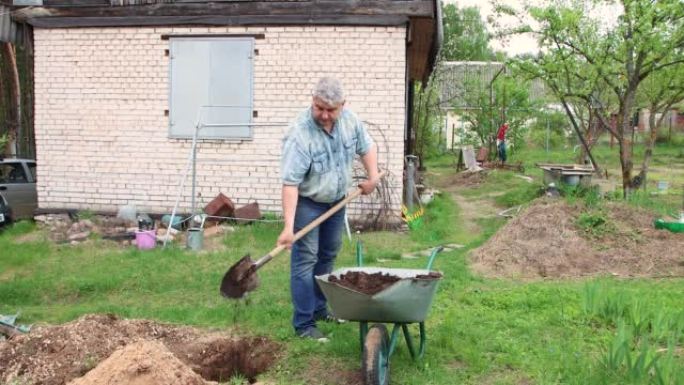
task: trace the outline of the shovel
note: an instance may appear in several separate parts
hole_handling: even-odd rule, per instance
[[[221,282],[220,291],[223,297],[237,299],[242,298],[247,292],[255,290],[259,284],[259,280],[256,271],[271,260],[286,248],[284,244],[275,248],[255,262],[251,259],[249,254],[245,255],[226,272]],[[362,192],[361,188],[358,188],[341,201],[299,231],[294,236],[293,243],[300,239],[313,229],[338,211],[349,202],[359,196]],[[385,176],[386,171],[382,171],[379,175],[380,180]]]

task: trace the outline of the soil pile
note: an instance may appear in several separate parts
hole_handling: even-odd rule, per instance
[[[113,315],[99,314],[84,316],[75,321],[60,326],[35,326],[29,334],[21,335],[0,343],[0,384],[11,383],[50,385],[61,385],[84,375],[117,350],[130,344],[141,341],[159,341],[181,361],[196,373],[211,381],[227,381],[232,376],[239,373],[253,381],[256,375],[268,369],[277,358],[280,350],[275,343],[264,338],[239,338],[222,333],[212,333],[189,327],[169,325],[147,320],[123,320]]]
[[[442,278],[442,274],[438,272],[430,272],[427,274],[422,274],[416,275],[415,279],[420,279],[431,280],[438,279]]]
[[[450,177],[448,181],[446,181],[446,185],[450,186],[469,187],[475,187],[485,182],[486,181],[488,170],[481,170],[476,172],[466,171],[461,172],[457,173]]]
[[[549,277],[566,278],[607,274],[630,277],[684,277],[684,235],[653,229],[653,213],[616,203],[605,204],[595,216],[579,218],[586,210],[581,204],[569,205],[566,201],[541,198],[498,231],[487,243],[470,254],[473,269],[483,275],[493,277],[538,278]],[[589,225],[580,226],[581,220],[588,218]]]
[[[69,385],[165,385],[169,384],[186,385],[204,385],[208,383],[202,377],[194,372],[177,358],[160,342],[148,341],[141,341],[126,346],[116,351],[94,369],[88,372],[85,376],[69,382]]]
[[[371,274],[360,272],[351,271],[343,274],[339,278],[333,274],[329,277],[329,281],[356,291],[369,295],[373,295],[383,290],[401,279],[400,278],[389,274],[380,272]]]

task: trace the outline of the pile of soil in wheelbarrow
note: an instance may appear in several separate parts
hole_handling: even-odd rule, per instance
[[[373,295],[385,289],[401,279],[402,278],[386,273],[379,272],[370,274],[364,272],[350,271],[340,275],[340,277],[333,275],[329,276],[328,281],[368,295]],[[442,274],[438,272],[430,272],[427,274],[421,274],[414,277],[416,279],[438,279],[442,277]]]
[[[489,277],[530,278],[567,278],[602,275],[609,275],[625,277],[684,277],[684,235],[654,229],[653,222],[656,215],[648,211],[620,203],[613,202],[590,208],[581,203],[570,204],[561,199],[540,198],[501,228],[488,242],[470,254],[470,260],[475,271]]]
[[[334,275],[328,277],[329,282],[366,294],[373,295],[383,290],[401,279],[399,277],[385,273],[378,272],[370,274],[363,272],[350,271],[342,274],[338,277]]]
[[[282,349],[275,343],[263,337],[237,337],[226,333],[210,332],[190,327],[169,325],[146,320],[125,320],[112,315],[98,315],[85,316],[67,324],[55,326],[34,326],[30,333],[14,337],[0,343],[0,384],[44,385],[81,384],[138,385],[164,385],[168,384],[191,385],[211,384],[215,381],[227,382],[233,377],[239,375],[253,382],[276,361]]]

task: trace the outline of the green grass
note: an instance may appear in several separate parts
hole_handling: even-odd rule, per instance
[[[336,263],[338,267],[355,265],[355,240],[363,240],[366,264],[374,266],[424,268],[426,259],[400,259],[403,252],[422,250],[444,243],[461,243],[466,248],[443,253],[436,260],[433,268],[445,272],[426,323],[428,343],[425,359],[413,363],[402,339],[392,359],[392,384],[655,384],[682,385],[684,376],[682,292],[684,280],[626,279],[606,278],[527,282],[487,279],[471,274],[467,260],[467,251],[484,243],[506,223],[502,218],[487,218],[477,221],[482,233],[470,234],[460,221],[460,210],[448,194],[441,194],[427,207],[422,226],[408,233],[380,232],[355,234],[353,243],[346,240]],[[37,233],[34,225],[22,221],[0,232],[0,314],[22,313],[19,323],[58,323],[70,321],[86,313],[109,312],[122,316],[264,335],[283,344],[286,355],[263,378],[277,384],[315,384],[319,377],[310,372],[311,361],[342,370],[359,370],[361,366],[357,323],[320,326],[333,340],[325,345],[295,339],[290,324],[288,257],[284,252],[259,271],[261,286],[244,301],[234,302],[221,298],[217,290],[223,273],[246,252],[258,258],[273,247],[281,225],[265,223],[239,226],[224,238],[225,251],[193,253],[178,247],[144,252],[96,239],[78,246],[54,245],[37,237],[18,243],[20,239]],[[490,171],[485,183],[463,194],[496,202],[503,207],[524,204],[538,194],[539,185],[522,180],[509,171]],[[599,232],[601,212],[588,210],[581,225]],[[427,165],[438,173],[453,172],[449,158]],[[530,151],[524,155],[526,162],[544,158],[548,155]],[[576,196],[598,211],[601,206],[585,196]],[[675,148],[664,151],[677,160]],[[642,203],[658,205],[645,195]]]

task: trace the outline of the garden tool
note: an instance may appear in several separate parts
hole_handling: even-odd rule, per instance
[[[223,296],[235,299],[242,298],[247,292],[252,291],[258,287],[259,281],[256,271],[271,260],[286,248],[283,244],[275,248],[259,259],[256,262],[252,260],[249,254],[245,255],[226,272],[221,282],[220,291]],[[293,242],[295,242],[307,234],[313,229],[338,211],[349,202],[363,193],[360,187],[338,203],[295,234]],[[382,171],[379,175],[380,180],[385,176],[386,171]]]

